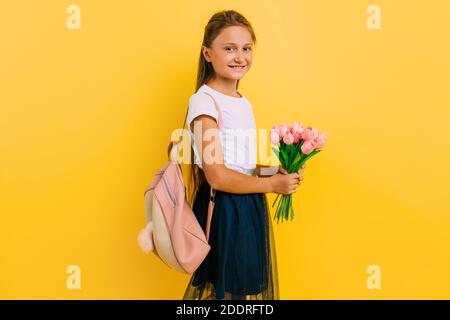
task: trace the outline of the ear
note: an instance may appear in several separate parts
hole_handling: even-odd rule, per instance
[[[205,46],[203,44],[202,48],[202,52],[204,57],[206,61],[210,62],[210,58],[209,49]]]

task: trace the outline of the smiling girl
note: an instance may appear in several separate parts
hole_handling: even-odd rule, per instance
[[[256,161],[256,135],[250,135],[248,139],[239,139],[240,130],[256,130],[252,106],[245,96],[238,92],[238,83],[249,70],[252,64],[253,50],[256,38],[250,23],[240,14],[233,10],[219,12],[213,15],[206,26],[200,56],[196,92],[190,97],[187,115],[187,121],[192,143],[192,182],[194,190],[192,194],[193,210],[202,228],[206,232],[208,204],[210,199],[211,186],[215,191],[213,199],[215,204],[211,222],[209,241],[211,248],[206,258],[192,276],[186,289],[183,299],[233,299],[270,300],[279,299],[279,290],[275,246],[269,210],[265,193],[270,192],[285,194],[292,194],[302,181],[303,168],[297,173],[288,174],[282,167],[278,173],[269,177],[258,177]],[[220,141],[211,141],[194,129],[194,125],[200,126],[202,132],[214,130],[219,133]],[[212,150],[216,161],[206,161],[203,150]],[[251,157],[239,157],[245,152]],[[217,125],[221,118],[221,127]]]

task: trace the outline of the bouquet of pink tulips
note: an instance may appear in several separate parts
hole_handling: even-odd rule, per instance
[[[270,133],[271,144],[278,146],[278,150],[272,147],[281,164],[288,173],[293,173],[298,172],[301,167],[313,156],[321,151],[320,149],[326,144],[326,132],[318,133],[318,129],[309,127],[305,128],[298,122],[294,122],[292,126],[283,123],[279,128],[278,124],[273,126]],[[278,203],[274,218],[278,223],[281,217],[282,221],[287,220],[292,220],[294,216],[294,211],[292,203],[292,194],[282,195]],[[279,193],[272,206],[273,207],[277,201],[280,194]]]

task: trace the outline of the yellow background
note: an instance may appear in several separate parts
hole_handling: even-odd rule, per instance
[[[0,193],[0,298],[21,299],[89,299],[93,298],[130,299],[181,299],[190,277],[167,268],[156,256],[143,254],[137,244],[137,232],[144,226],[143,193],[154,173],[165,163],[165,148],[173,129],[182,125],[189,97],[193,94],[203,29],[210,16],[218,10],[235,9],[248,18],[254,27],[258,41],[251,70],[240,83],[240,90],[252,103],[258,128],[270,128],[273,124],[298,120],[328,132],[328,145],[308,163],[303,184],[294,197],[296,216],[293,222],[275,225],[281,299],[334,299],[450,298],[450,208],[448,190],[450,156],[448,126],[450,99],[450,2],[442,0],[422,1],[207,1],[3,1],[0,12]],[[66,9],[72,3],[81,7],[81,30],[68,30]],[[382,30],[369,30],[366,25],[370,3],[381,7]],[[81,267],[81,290],[69,290],[66,286],[68,265]],[[369,290],[366,285],[368,265],[381,267],[381,290]],[[276,196],[269,194],[270,204]]]

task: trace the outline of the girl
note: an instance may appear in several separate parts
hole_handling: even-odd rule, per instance
[[[196,91],[190,98],[187,119],[190,137],[193,142],[191,152],[191,185],[193,189],[191,200],[193,210],[202,228],[206,233],[206,221],[211,185],[216,191],[214,199],[215,204],[210,229],[209,243],[211,247],[209,254],[192,276],[182,299],[247,299],[270,300],[279,299],[279,290],[275,247],[270,215],[265,193],[270,192],[289,194],[295,192],[302,179],[303,168],[297,173],[288,174],[284,168],[271,177],[258,177],[256,162],[256,141],[251,134],[249,139],[236,139],[243,134],[237,130],[256,130],[252,107],[249,101],[237,91],[239,82],[251,67],[253,45],[256,41],[254,32],[249,22],[238,12],[230,10],[215,13],[206,26],[199,63]],[[194,130],[194,124],[201,126],[201,132],[205,132],[209,129],[220,131],[220,141],[210,141]],[[212,150],[216,161],[205,161],[203,150]],[[250,153],[250,161],[236,161],[242,153]],[[222,125],[219,130],[217,121],[219,117],[215,104],[220,109]],[[230,147],[230,140],[235,143]]]

